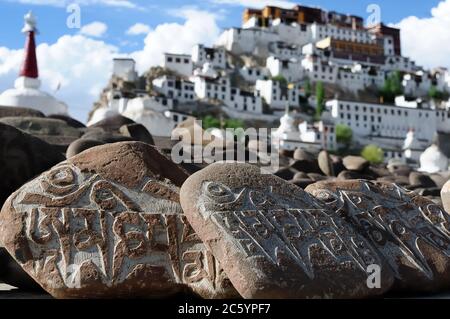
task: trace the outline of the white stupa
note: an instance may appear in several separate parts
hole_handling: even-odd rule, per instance
[[[440,172],[447,171],[449,167],[449,159],[439,150],[438,146],[433,144],[428,148],[424,151],[420,157],[420,167],[419,171],[429,173],[435,173]]]
[[[66,104],[57,100],[52,96],[39,90],[41,83],[38,77],[38,66],[36,54],[35,34],[39,32],[36,27],[36,19],[30,11],[25,17],[25,25],[21,32],[27,34],[25,48],[25,55],[23,64],[20,72],[20,76],[15,81],[14,89],[10,89],[3,92],[0,96],[0,106],[23,107],[38,110],[46,115],[57,114],[68,115],[68,108]]]

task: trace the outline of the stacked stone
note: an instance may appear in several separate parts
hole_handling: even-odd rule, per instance
[[[436,293],[450,288],[450,217],[438,201],[441,188],[444,207],[450,208],[449,186],[444,184],[448,179],[444,173],[429,175],[419,173],[404,165],[373,166],[362,158],[353,156],[341,158],[323,151],[316,156],[303,150],[281,153],[282,167],[274,174],[268,174],[256,166],[237,162],[220,162],[208,165],[177,165],[167,156],[172,144],[156,145],[161,142],[138,125],[119,116],[87,129],[68,118],[50,118],[37,114],[11,115],[0,108],[0,136],[1,143],[0,162],[2,207],[0,215],[0,280],[23,289],[41,288],[56,298],[162,298],[180,294],[211,298],[363,298],[409,293]],[[59,144],[48,138],[55,132],[74,138],[70,145]],[[67,158],[60,151],[66,146]]]

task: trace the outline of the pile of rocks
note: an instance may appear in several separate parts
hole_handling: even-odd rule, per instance
[[[21,119],[37,124],[25,125],[18,120],[0,119],[1,160],[0,173],[5,182],[1,186],[3,207],[0,213],[0,243],[6,250],[0,250],[0,281],[31,290],[37,284],[55,298],[104,298],[167,297],[179,294],[195,295],[204,298],[364,298],[396,293],[423,293],[444,291],[450,287],[450,217],[440,205],[439,192],[446,180],[445,174],[423,175],[404,166],[375,166],[358,157],[339,158],[324,152],[314,156],[304,151],[283,152],[281,162],[285,164],[276,174],[262,174],[259,167],[238,162],[183,166],[175,164],[166,154],[170,149],[170,142],[156,147],[159,142],[140,126],[118,117],[90,128],[78,127],[68,119],[51,119],[27,115]],[[60,153],[61,145],[46,137],[62,131],[70,133],[73,140],[67,147],[67,159]],[[444,205],[450,204],[450,194],[445,186],[443,192]],[[56,120],[64,123],[57,130],[45,125]],[[372,269],[379,274],[372,286],[368,281]]]

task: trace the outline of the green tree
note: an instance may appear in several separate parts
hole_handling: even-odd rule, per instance
[[[381,148],[376,145],[370,144],[372,145],[368,145],[362,150],[361,155],[364,158],[368,161],[373,164],[378,164],[383,163],[384,159],[384,152]]]
[[[384,102],[392,103],[395,101],[395,97],[403,94],[402,77],[402,73],[398,71],[394,71],[391,75],[387,77],[383,86],[381,90],[380,89],[380,94],[383,98]]]
[[[316,118],[319,119],[323,112],[325,108],[325,90],[322,82],[320,80],[316,85]]]
[[[277,75],[279,76],[272,77],[273,82],[274,81],[277,81],[281,83],[282,86],[287,86],[288,82],[286,78],[281,75]]]
[[[220,128],[221,126],[220,120],[217,118],[210,115],[206,115],[202,120],[202,125],[204,130],[206,130],[210,128]]]
[[[337,124],[335,130],[336,128],[336,138],[338,143],[345,144],[346,146],[350,145],[352,141],[353,135],[352,129],[348,126],[343,124]]]
[[[440,101],[446,100],[449,98],[449,94],[446,92],[441,91],[436,88],[437,87],[433,85],[430,89],[428,93],[428,96],[432,99]]]
[[[244,122],[242,120],[238,119],[227,119],[225,122],[225,128],[234,128],[232,129],[244,128]]]
[[[309,78],[306,78],[304,85],[304,87],[305,97],[308,98],[311,96],[312,92],[311,82],[310,82]]]

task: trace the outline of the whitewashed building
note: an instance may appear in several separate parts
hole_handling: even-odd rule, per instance
[[[215,68],[225,69],[227,65],[227,61],[226,50],[224,47],[216,47],[212,48],[206,47],[203,45],[199,44],[193,47],[192,54],[192,60],[195,66],[202,66],[206,63],[208,63]]]
[[[163,67],[167,69],[171,70],[182,76],[188,77],[192,75],[194,68],[192,60],[190,55],[183,54],[179,54],[165,53],[164,58]]]
[[[135,68],[136,64],[134,59],[126,58],[116,58],[114,59],[113,60],[113,76],[120,78],[127,82],[134,82],[138,79],[138,75]]]
[[[298,106],[300,97],[302,93],[300,84],[295,84],[293,88],[289,89],[286,85],[282,86],[284,85],[279,81],[271,80],[257,80],[255,88],[259,95],[264,98],[265,102],[274,110],[284,110],[287,105],[292,106]]]
[[[157,92],[166,96],[171,99],[175,99],[181,102],[191,102],[197,99],[195,92],[195,83],[175,77],[164,76],[153,80],[153,89]]]
[[[281,76],[285,78],[289,82],[296,82],[301,80],[304,76],[301,60],[294,59],[286,60],[282,60],[271,55],[266,61],[266,67],[269,71],[273,78],[274,77]]]

